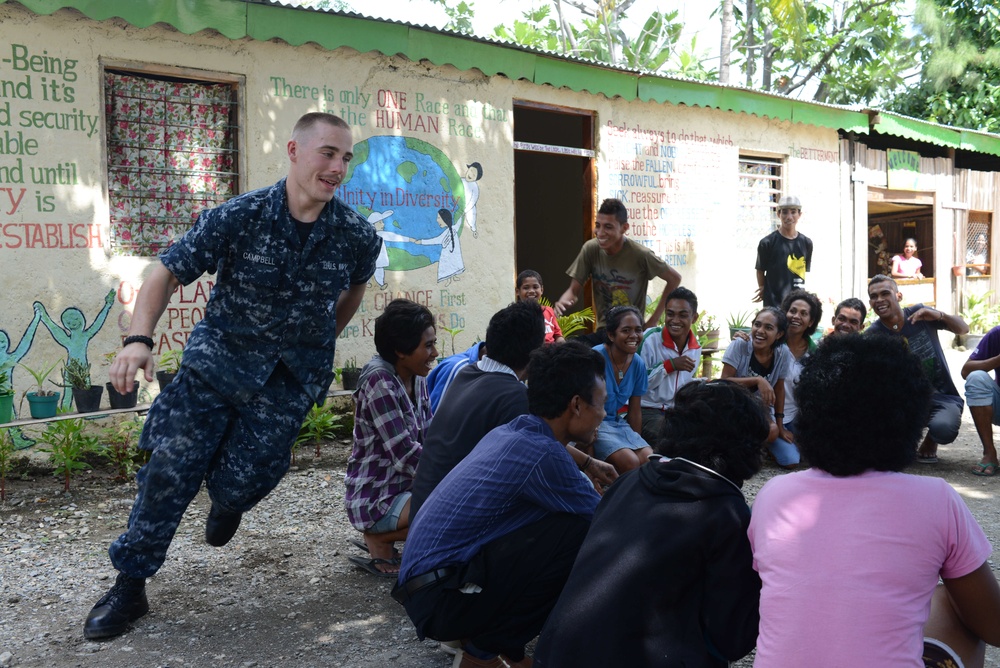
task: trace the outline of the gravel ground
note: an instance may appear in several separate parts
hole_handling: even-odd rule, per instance
[[[102,469],[79,475],[66,495],[60,481],[40,471],[9,482],[10,499],[0,506],[0,666],[101,666],[107,668],[205,666],[267,667],[281,665],[298,666],[444,668],[452,663],[434,641],[419,642],[401,606],[390,598],[391,581],[374,577],[352,566],[345,557],[362,553],[348,542],[360,536],[348,523],[343,508],[343,473],[349,446],[342,442],[326,444],[320,459],[302,451],[299,463],[269,497],[245,517],[232,543],[218,550],[204,543],[204,522],[210,505],[203,491],[188,510],[161,571],[147,583],[151,611],[127,634],[106,642],[88,642],[82,638],[82,623],[91,606],[112,584],[114,574],[106,555],[108,543],[124,529],[135,486],[112,482],[110,472]],[[994,545],[1000,545],[999,478],[975,478],[967,472],[981,451],[967,412],[958,442],[940,449],[941,464],[914,466],[911,473],[942,476],[962,494]],[[779,470],[768,467],[745,486],[749,498]],[[1000,650],[989,648],[986,665],[1000,667]],[[749,658],[736,665],[751,666]]]

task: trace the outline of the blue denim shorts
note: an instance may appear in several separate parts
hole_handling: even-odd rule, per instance
[[[627,421],[620,417],[616,417],[615,421],[605,420],[601,422],[593,446],[594,457],[604,461],[612,454],[617,451],[626,448],[633,450],[639,450],[650,446],[638,433],[634,431]]]
[[[405,505],[411,496],[411,492],[407,491],[401,493],[394,498],[390,507],[386,514],[367,530],[367,533],[378,534],[391,532],[396,530],[398,526],[400,516]]]

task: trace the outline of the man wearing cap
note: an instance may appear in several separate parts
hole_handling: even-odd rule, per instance
[[[758,302],[763,301],[764,306],[780,307],[783,297],[792,290],[804,286],[806,272],[810,270],[813,245],[810,239],[795,229],[801,214],[801,202],[797,196],[785,196],[779,200],[777,210],[780,221],[780,227],[762,239],[758,245],[756,264],[756,272],[758,288],[752,301]]]

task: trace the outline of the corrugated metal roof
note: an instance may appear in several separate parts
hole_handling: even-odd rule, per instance
[[[161,22],[187,34],[213,28],[229,39],[281,40],[294,46],[312,42],[325,49],[349,47],[360,52],[374,51],[391,56],[400,55],[416,62],[426,60],[438,66],[450,65],[463,70],[477,69],[488,76],[501,76],[612,97],[718,109],[867,135],[873,118],[879,132],[964,150],[1000,155],[1000,135],[939,125],[880,110],[805,101],[743,87],[649,73],[559,54],[495,39],[458,33],[431,26],[417,26],[389,19],[368,17],[359,13],[305,8],[280,0],[61,0],[15,0],[31,11],[45,16],[61,9],[73,9],[98,22],[116,17],[142,29]]]

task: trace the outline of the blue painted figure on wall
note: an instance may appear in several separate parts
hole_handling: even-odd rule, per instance
[[[29,350],[41,318],[41,311],[36,303],[33,317],[17,345],[12,350],[10,347],[11,343],[8,331],[0,329],[0,373],[6,373],[12,387],[14,383],[13,373],[18,364]],[[24,449],[33,445],[34,441],[25,437],[19,428],[10,428],[9,432],[14,441],[14,446],[16,450]],[[15,401],[14,411],[16,416],[17,405]]]
[[[87,351],[90,340],[95,336],[102,327],[115,301],[115,290],[110,290],[105,298],[105,304],[90,326],[86,328],[86,318],[80,309],[76,307],[69,307],[64,310],[60,317],[62,328],[54,322],[40,302],[34,302],[36,313],[40,313],[41,322],[46,326],[55,341],[67,350],[67,361],[76,360],[85,365],[88,364]],[[69,409],[72,402],[72,396],[71,392],[64,392],[61,401],[61,408]]]

